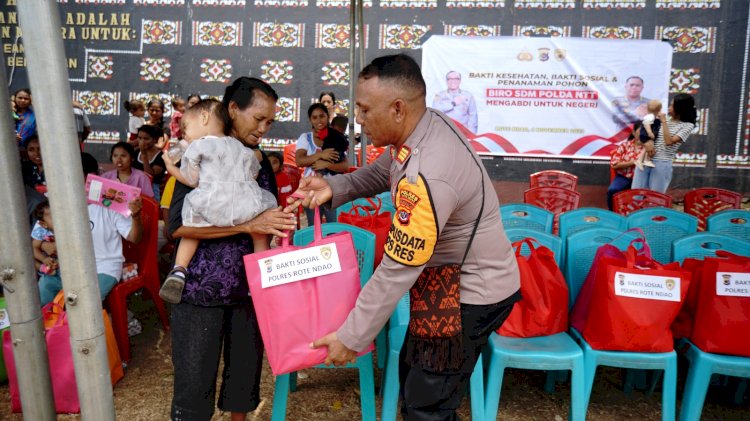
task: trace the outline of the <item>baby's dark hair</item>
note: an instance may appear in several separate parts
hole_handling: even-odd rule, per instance
[[[271,152],[267,152],[267,154],[268,158],[275,157],[279,162],[279,164],[283,166],[284,162],[283,154],[277,151],[269,151]]]
[[[143,132],[149,135],[153,139],[157,141],[164,135],[164,131],[160,128],[156,126],[146,124],[141,126],[136,130],[139,132]]]
[[[42,220],[46,209],[50,208],[50,205],[48,201],[44,201],[38,204],[37,204],[33,211],[32,210],[32,215],[35,220]]]
[[[341,115],[336,115],[331,122],[331,127],[337,128],[343,131],[346,131],[348,123],[348,117]]]
[[[218,100],[210,98],[201,100],[190,108],[186,110],[184,117],[198,115],[202,112],[206,112],[211,114],[221,122],[223,126],[223,134],[228,135],[231,130],[231,121],[227,109]]]
[[[123,105],[126,110],[131,113],[138,110],[143,109],[145,110],[145,105],[143,101],[136,99],[128,101],[124,101]]]
[[[182,97],[176,96],[174,97],[173,97],[171,101],[172,107],[176,107],[180,102],[184,103],[186,102]]]

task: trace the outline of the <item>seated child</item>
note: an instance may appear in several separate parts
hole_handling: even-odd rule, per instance
[[[101,299],[104,300],[108,294],[121,278],[123,264],[125,260],[122,251],[122,237],[133,243],[139,243],[142,236],[142,224],[140,214],[142,207],[142,201],[140,197],[128,202],[132,217],[126,217],[117,212],[96,204],[89,204],[87,209],[90,222],[98,281]],[[45,305],[53,300],[62,288],[59,270],[52,274],[45,274],[40,277],[39,285],[41,304]]]
[[[639,139],[641,143],[645,143],[649,141],[654,141],[659,133],[661,125],[661,121],[657,116],[662,108],[662,103],[657,100],[650,100],[647,104],[647,109],[649,113],[643,116]],[[645,166],[654,168],[654,165],[644,149],[639,155],[635,165],[641,170]]]
[[[262,189],[255,180],[260,169],[260,151],[254,152],[239,141],[227,135],[230,123],[227,110],[218,100],[206,99],[187,109],[182,119],[183,136],[190,144],[182,158],[180,168],[176,167],[167,154],[164,159],[168,172],[183,184],[194,188],[185,198],[182,211],[183,225],[190,227],[235,226],[251,220],[264,211],[277,207],[276,197]],[[199,239],[182,238],[179,243],[175,259],[175,265],[167,277],[160,291],[160,295],[166,302],[180,303],[187,273],[187,268],[198,247]],[[252,235],[255,252],[266,250],[270,247],[268,235]]]
[[[58,268],[57,255],[49,255],[42,250],[41,246],[43,241],[50,242],[54,242],[54,233],[49,202],[45,201],[37,205],[33,212],[34,217],[36,221],[31,233],[33,250],[35,261],[35,265],[39,275],[55,275]]]

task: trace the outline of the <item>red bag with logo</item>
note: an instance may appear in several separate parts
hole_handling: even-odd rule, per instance
[[[625,253],[614,245],[608,243],[598,248],[589,271],[579,292],[570,315],[571,326],[579,332],[583,332],[585,328],[593,293],[594,285],[598,275],[600,276],[599,272],[609,264],[625,264]],[[643,233],[640,229],[634,229],[632,230],[640,233],[641,237],[635,239],[630,242],[630,248],[640,244],[637,255],[643,258],[650,259],[652,255]]]
[[[594,284],[588,316],[585,327],[582,333],[585,340],[595,349],[603,350],[649,352],[668,352],[673,350],[673,339],[670,327],[675,319],[686,296],[690,281],[689,273],[681,270],[678,263],[663,265],[650,258],[638,257],[636,249],[631,246],[627,250],[624,264],[605,260],[605,267],[598,271]]]
[[[528,238],[513,244],[520,273],[522,301],[516,303],[510,314],[497,333],[503,336],[518,337],[530,337],[551,335],[566,331],[568,327],[568,289],[563,276],[555,260],[553,252],[546,247],[538,245],[535,240]],[[524,243],[528,245],[531,252],[529,256],[525,257],[521,255],[521,248]]]
[[[354,306],[361,288],[356,252],[350,232],[341,232],[323,238],[318,207],[314,219],[314,240],[306,246],[290,246],[288,237],[283,239],[281,247],[244,256],[245,269],[257,319],[271,369],[274,375],[284,374],[324,363],[327,354],[327,348],[312,349],[308,347],[313,341],[339,329]],[[372,347],[362,353],[371,351]]]
[[[377,202],[371,198],[367,198],[370,206],[355,205],[347,212],[342,213],[337,217],[338,222],[353,225],[371,232],[375,234],[376,238],[374,268],[377,268],[381,261],[384,253],[384,248],[392,222],[392,217],[391,212],[385,211],[381,211],[382,203],[381,199],[376,197]]]
[[[691,282],[684,302],[677,317],[671,327],[674,339],[685,338],[689,338],[692,334],[695,314],[702,275],[702,270],[704,263],[703,259],[687,258],[683,260],[682,269],[691,274]]]
[[[693,330],[690,336],[691,341],[702,350],[708,352],[750,357],[750,287],[750,258],[721,251],[717,251],[717,258],[706,258],[703,262],[701,273],[702,277],[698,287]]]

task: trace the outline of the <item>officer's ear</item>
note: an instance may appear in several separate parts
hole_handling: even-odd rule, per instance
[[[393,115],[395,123],[400,123],[404,121],[406,113],[405,114],[406,108],[406,102],[402,99],[398,98],[393,102],[392,107]]]

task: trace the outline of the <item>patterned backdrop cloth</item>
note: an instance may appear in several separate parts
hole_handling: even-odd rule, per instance
[[[125,139],[128,113],[120,107],[124,99],[160,98],[166,104],[169,117],[172,97],[195,92],[220,99],[227,84],[240,74],[261,77],[280,93],[278,123],[263,144],[268,149],[279,149],[295,140],[296,134],[309,128],[303,112],[322,90],[333,90],[338,98],[337,110],[347,114],[349,82],[353,75],[349,65],[350,28],[348,23],[350,0],[56,0],[61,11],[62,28],[74,100],[82,103],[95,129],[87,142],[108,150],[110,143]],[[750,127],[747,50],[750,45],[750,33],[746,27],[750,9],[749,1],[697,0],[365,0],[363,4],[366,22],[363,40],[357,40],[357,46],[366,48],[366,58],[406,51],[420,61],[422,44],[432,35],[479,37],[505,36],[664,40],[672,45],[674,54],[669,93],[690,93],[698,99],[699,116],[697,131],[676,157],[675,165],[702,167],[708,178],[716,168],[750,168]],[[28,86],[23,50],[17,47],[4,50],[9,75],[14,70],[11,91]],[[0,12],[13,40],[19,29],[9,13],[16,11],[12,2],[2,2]],[[717,56],[718,47],[726,48],[721,58]]]

